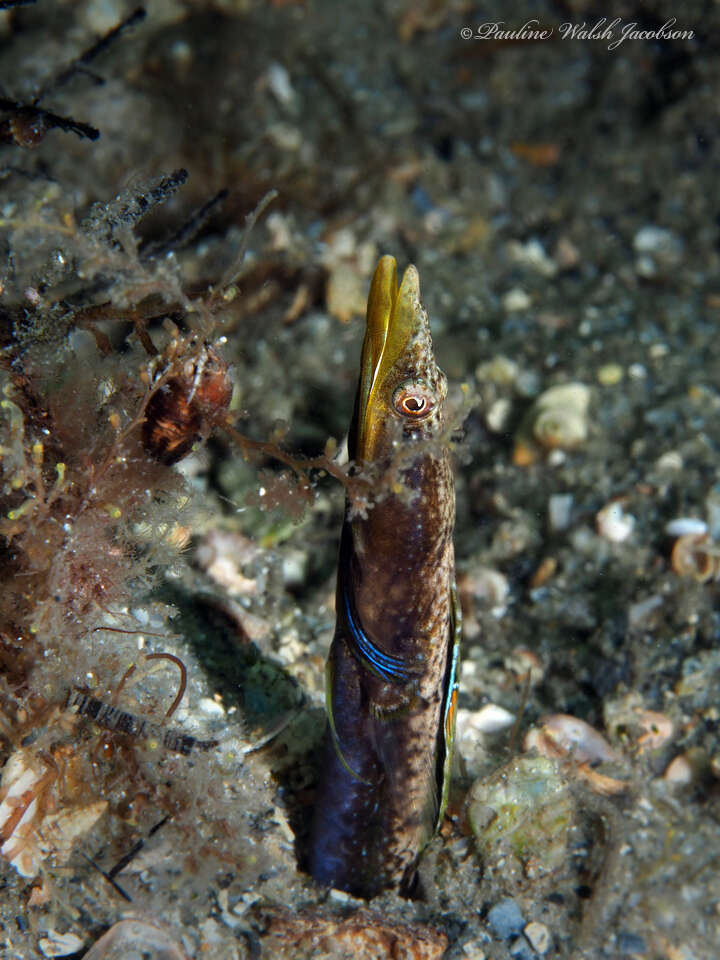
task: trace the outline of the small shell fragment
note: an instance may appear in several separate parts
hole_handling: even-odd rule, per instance
[[[547,556],[541,562],[531,576],[529,584],[531,590],[535,590],[540,588],[546,584],[555,574],[557,567],[557,562],[555,558],[551,556]]]
[[[688,749],[674,758],[667,767],[663,775],[664,781],[680,786],[692,785],[714,772],[713,761],[702,747],[695,746]]]
[[[693,782],[694,776],[693,766],[685,754],[680,754],[672,760],[666,769],[663,775],[663,779],[669,782],[681,785],[687,785]]]
[[[28,748],[22,748],[11,755],[5,766],[0,784],[0,837],[4,841],[0,847],[0,852],[17,870],[21,876],[29,879],[37,876],[42,858],[35,839],[35,827],[41,816],[38,806],[38,800],[46,786],[50,776],[47,770]]]
[[[58,775],[57,767],[43,761],[34,753],[32,747],[23,747],[11,754],[3,769],[0,784],[0,854],[7,859],[24,878],[31,879],[37,876],[45,859],[52,855],[60,865],[68,859],[75,841],[91,829],[107,809],[108,801],[103,799],[86,805],[65,807],[53,813],[57,803],[56,788],[64,779]]]
[[[577,770],[578,776],[583,779],[593,792],[599,795],[608,797],[616,795],[625,791],[629,787],[627,783],[618,779],[602,774],[586,763],[579,766]]]
[[[618,754],[598,731],[581,719],[565,714],[555,714],[542,719],[540,727],[533,728],[525,735],[524,750],[536,749],[541,755],[563,759],[570,756],[579,763],[602,761],[617,761]]]

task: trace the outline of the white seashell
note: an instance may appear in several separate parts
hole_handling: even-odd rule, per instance
[[[544,447],[550,449],[575,447],[582,443],[587,437],[587,425],[584,413],[570,408],[549,406],[539,410],[533,424],[533,436]]]
[[[49,855],[53,855],[58,863],[64,862],[70,855],[74,841],[91,828],[107,809],[108,800],[100,800],[82,807],[68,807],[57,812],[47,812],[55,805],[53,793],[59,780],[57,771],[39,759],[29,746],[15,751],[5,764],[0,785],[0,836],[3,840],[0,852],[24,878],[32,879],[39,873],[42,863]]]
[[[35,824],[38,814],[37,798],[47,773],[46,768],[37,761],[28,749],[20,749],[10,756],[3,770],[0,792],[2,799],[0,806],[0,836],[5,838],[0,849],[0,854],[8,860],[24,878],[31,879],[38,874],[42,857],[34,838]]]
[[[618,754],[598,731],[581,719],[565,714],[556,714],[541,719],[539,728],[531,729],[526,736],[523,749],[528,750],[534,747],[542,755],[554,757],[572,756],[578,763],[618,760]]]
[[[673,759],[666,769],[663,775],[664,780],[680,785],[687,785],[692,783],[694,778],[694,772],[692,764],[685,754],[680,754]]]
[[[588,410],[591,390],[583,383],[571,382],[551,387],[539,396],[523,419],[516,436],[513,460],[516,465],[525,466],[535,461],[543,450],[551,452],[574,448],[582,444],[588,436]]]
[[[587,435],[587,414],[590,397],[590,389],[582,383],[571,382],[550,388],[540,395],[535,404],[536,414],[533,426],[533,433],[536,439],[547,447],[573,447],[584,441]]]
[[[673,537],[678,537],[690,534],[703,535],[708,532],[708,524],[698,518],[688,517],[680,517],[668,522],[664,528],[667,535]]]
[[[224,718],[226,714],[225,709],[222,704],[211,698],[203,697],[198,702],[198,709],[210,717],[215,719]]]
[[[619,501],[613,501],[602,508],[596,516],[596,524],[598,532],[603,538],[616,543],[622,542],[628,538],[635,526],[635,518],[631,515],[625,513]]]
[[[41,953],[47,957],[61,957],[76,953],[81,949],[84,943],[83,939],[72,933],[61,934],[54,930],[49,930],[46,937],[40,938],[38,943]]]
[[[482,734],[496,733],[511,726],[516,718],[513,714],[501,706],[494,704],[488,704],[476,711],[458,710],[458,728],[460,735],[473,731]]]

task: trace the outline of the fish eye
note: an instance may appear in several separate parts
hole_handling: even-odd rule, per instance
[[[393,395],[393,405],[396,411],[403,416],[413,420],[421,420],[427,417],[434,409],[435,401],[433,394],[422,381],[408,381],[398,386]]]

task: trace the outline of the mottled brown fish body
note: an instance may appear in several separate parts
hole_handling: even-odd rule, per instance
[[[337,592],[337,623],[328,664],[328,708],[330,721],[310,852],[310,870],[318,880],[363,896],[371,896],[390,885],[410,891],[419,853],[434,831],[442,801],[448,746],[446,729],[454,663],[450,648],[454,630],[453,477],[444,434],[443,406],[447,385],[434,360],[427,316],[420,303],[416,270],[409,268],[398,292],[392,258],[382,258],[371,289],[358,399],[349,441],[352,458],[386,468],[373,506],[365,516],[346,520],[342,532]],[[388,317],[382,330],[382,311],[386,308]]]

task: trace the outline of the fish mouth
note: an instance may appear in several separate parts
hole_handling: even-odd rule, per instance
[[[362,349],[358,404],[357,440],[355,454],[357,459],[371,461],[377,448],[377,441],[389,411],[389,399],[383,389],[389,375],[395,368],[420,328],[420,295],[418,270],[412,265],[407,266],[399,288],[397,282],[397,265],[394,257],[385,254],[378,262],[369,291],[365,335]]]

